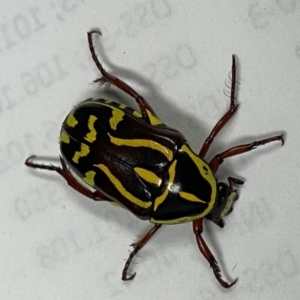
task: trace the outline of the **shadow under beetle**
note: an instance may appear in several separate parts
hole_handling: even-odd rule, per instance
[[[203,144],[198,156],[191,150],[186,139],[180,132],[165,125],[158,117],[147,101],[126,83],[105,71],[95,53],[92,36],[102,32],[94,30],[88,33],[88,42],[92,57],[102,76],[93,82],[101,84],[112,84],[131,96],[139,106],[140,111],[136,111],[125,105],[102,99],[87,99],[76,106],[67,116],[62,125],[60,135],[61,167],[41,164],[32,161],[35,156],[29,157],[25,163],[28,167],[49,170],[58,172],[73,189],[96,201],[107,201],[125,208],[142,220],[148,220],[155,225],[139,242],[132,244],[133,249],[122,271],[122,280],[132,280],[135,274],[128,276],[127,271],[134,256],[151,238],[163,224],[177,224],[185,222],[192,222],[194,232],[199,249],[210,265],[218,282],[225,288],[229,288],[236,283],[237,279],[230,284],[223,280],[217,261],[202,237],[204,219],[210,220],[222,229],[224,225],[223,218],[232,212],[234,201],[238,199],[238,194],[233,185],[242,185],[243,181],[236,178],[228,177],[228,183],[218,182],[214,174],[226,158],[247,152],[259,146],[275,141],[285,142],[282,135],[274,136],[247,144],[235,146],[216,155],[207,163],[204,159],[214,139],[239,108],[235,101],[236,69],[235,56],[232,57],[230,108],[215,126]],[[94,190],[87,188],[74,178],[73,173]]]

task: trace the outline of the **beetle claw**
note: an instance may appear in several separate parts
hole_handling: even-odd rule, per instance
[[[127,278],[127,273],[126,271],[124,275],[123,273],[122,280],[125,281],[133,280],[136,275],[136,272],[132,275],[128,277]]]
[[[223,281],[223,284],[220,284],[225,288],[229,288],[233,286],[235,283],[236,285],[236,283],[238,279],[237,277],[232,283],[228,284],[228,283]]]
[[[211,263],[211,267],[213,271],[216,278],[221,285],[222,286],[225,288],[229,288],[233,286],[237,282],[238,278],[237,278],[231,283],[229,283],[223,280],[220,269],[216,260],[214,259]]]
[[[282,146],[283,146],[285,142],[284,139],[283,135],[282,133],[280,140],[282,144]]]

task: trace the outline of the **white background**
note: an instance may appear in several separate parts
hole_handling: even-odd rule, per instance
[[[14,1],[2,0],[0,18],[0,125],[1,131],[0,154],[1,217],[0,226],[0,299],[131,299],[224,299],[299,299],[300,263],[299,259],[300,221],[299,180],[300,46],[300,3],[295,0],[202,1],[148,0],[142,1],[92,0]],[[211,223],[205,222],[205,238],[219,262],[225,278],[229,281],[238,277],[240,281],[232,288],[226,291],[217,283],[206,261],[199,252],[190,224],[165,226],[135,258],[130,270],[138,272],[133,282],[122,282],[120,278],[122,269],[130,249],[129,244],[141,237],[152,226],[147,222],[142,222],[129,213],[108,204],[95,203],[72,190],[55,173],[30,170],[24,166],[25,159],[32,154],[55,158],[59,155],[58,138],[62,120],[76,103],[89,97],[107,97],[102,90],[90,84],[99,74],[90,56],[85,32],[93,28],[101,28],[104,37],[95,39],[97,51],[107,70],[128,82],[148,99],[165,123],[182,131],[196,153],[212,127],[227,109],[230,100],[223,94],[224,82],[231,68],[231,54],[237,55],[239,88],[238,99],[240,106],[237,114],[216,140],[207,158],[235,145],[276,134],[285,133],[286,144],[273,143],[246,154],[228,159],[216,175],[223,180],[228,176],[235,176],[246,181],[240,189],[240,198],[233,213],[226,220],[226,228],[220,229]],[[108,98],[129,104],[133,102],[123,94],[111,89]]]

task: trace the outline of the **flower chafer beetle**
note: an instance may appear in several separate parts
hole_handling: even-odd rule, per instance
[[[239,108],[235,102],[236,68],[235,56],[232,57],[230,108],[215,126],[203,144],[199,154],[192,151],[183,135],[178,131],[165,125],[158,117],[147,101],[126,83],[106,72],[95,53],[92,36],[102,32],[94,30],[88,33],[88,42],[92,57],[102,76],[94,82],[101,84],[112,84],[131,96],[139,106],[139,112],[124,105],[101,99],[87,99],[75,107],[67,116],[62,124],[60,136],[61,167],[41,164],[32,161],[34,156],[29,157],[25,163],[28,167],[57,171],[73,189],[96,201],[107,201],[125,208],[142,220],[148,220],[155,225],[140,241],[132,245],[134,249],[129,256],[122,273],[122,280],[133,280],[135,273],[129,277],[127,273],[131,260],[159,229],[164,224],[177,224],[185,222],[192,222],[194,232],[199,249],[210,265],[216,278],[223,287],[228,288],[235,284],[237,279],[229,284],[222,279],[218,263],[203,238],[203,219],[211,221],[222,229],[224,225],[223,218],[232,212],[234,201],[238,199],[238,194],[232,184],[241,185],[244,181],[228,176],[228,184],[217,180],[215,174],[226,158],[247,152],[259,146],[275,141],[284,142],[283,136],[279,135],[233,147],[214,156],[209,162],[205,162],[205,157],[214,139]],[[92,189],[88,189],[74,177],[73,172]]]

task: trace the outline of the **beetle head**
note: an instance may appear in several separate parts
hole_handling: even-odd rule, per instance
[[[232,190],[232,187],[227,185],[226,183],[220,182],[217,184],[217,188],[218,192],[214,208],[211,211],[207,216],[206,214],[206,218],[213,221],[217,221],[231,213],[233,209],[233,204],[238,198],[238,194],[236,190]]]

